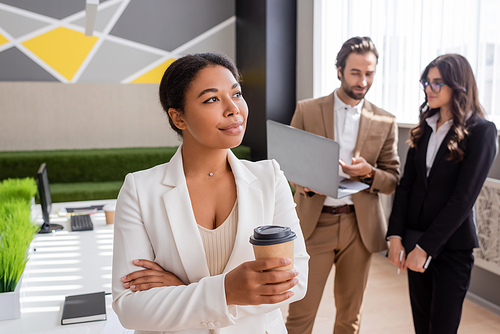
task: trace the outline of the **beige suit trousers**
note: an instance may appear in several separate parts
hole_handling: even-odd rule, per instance
[[[314,322],[328,276],[334,263],[335,265],[334,292],[336,311],[334,334],[359,333],[361,310],[364,292],[366,286],[371,258],[371,254],[364,245],[360,237],[355,214],[334,215],[326,213],[322,213],[315,229],[311,236],[306,241],[306,248],[310,256],[308,289],[305,298],[290,304],[288,317],[286,325],[290,334],[307,334],[312,332]]]

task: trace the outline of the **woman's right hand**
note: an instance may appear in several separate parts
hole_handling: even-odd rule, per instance
[[[298,283],[297,277],[298,273],[295,269],[267,271],[268,270],[287,266],[291,264],[291,260],[287,258],[273,258],[271,259],[251,261],[243,263],[225,275],[225,289],[227,305],[248,305],[275,304],[287,300],[295,294],[291,291],[288,291]]]
[[[401,239],[396,237],[392,237],[389,241],[390,242],[388,256],[389,262],[393,264],[399,268],[401,270],[405,270],[406,268],[405,264],[406,258],[406,256],[404,248],[402,244],[402,240]]]

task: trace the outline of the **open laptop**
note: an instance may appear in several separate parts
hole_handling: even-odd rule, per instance
[[[267,120],[267,150],[269,159],[276,159],[288,180],[308,188],[322,194],[335,198],[341,198],[358,192],[365,189],[369,188],[369,185],[339,176],[339,156],[340,148],[338,143],[330,139],[320,136],[276,122],[271,120]]]

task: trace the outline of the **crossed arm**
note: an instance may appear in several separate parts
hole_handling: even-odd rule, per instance
[[[293,292],[289,290],[295,286],[298,282],[296,270],[277,271],[267,271],[271,269],[279,269],[280,267],[289,265],[292,261],[287,258],[273,258],[275,259],[249,261],[242,264],[227,274],[225,278],[225,284],[226,300],[228,305],[248,305],[271,304],[279,303],[293,296]],[[123,287],[132,291],[144,291],[158,287],[178,286],[185,285],[177,276],[170,272],[166,271],[160,266],[154,262],[142,259],[132,261],[134,265],[145,269],[133,272],[119,279],[123,282]]]

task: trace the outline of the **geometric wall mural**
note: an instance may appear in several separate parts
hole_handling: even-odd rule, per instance
[[[94,28],[93,36],[85,36],[85,0],[52,0],[34,1],[0,0],[0,81],[58,81],[62,83],[112,82],[117,83],[158,83],[165,70],[176,58],[189,53],[214,51],[224,53],[235,59],[235,17],[234,0],[108,0],[99,2]]]

